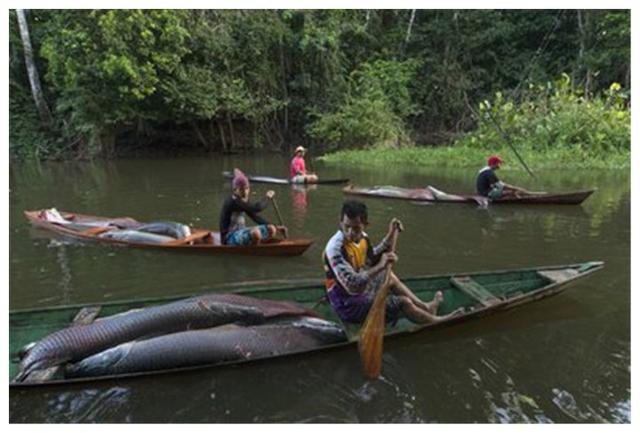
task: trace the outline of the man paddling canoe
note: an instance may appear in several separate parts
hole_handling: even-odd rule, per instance
[[[298,146],[295,150],[295,155],[291,162],[290,167],[290,182],[296,184],[312,183],[316,183],[318,180],[318,176],[312,173],[307,173],[304,158],[304,154],[306,153],[306,149],[302,146]]]
[[[504,162],[500,156],[492,155],[487,159],[487,165],[478,172],[476,183],[476,187],[478,194],[493,200],[504,198],[519,198],[526,195],[539,194],[537,193],[528,191],[522,188],[505,183],[500,180],[495,173]]]
[[[401,222],[395,218],[391,220],[388,233],[379,245],[373,246],[364,230],[368,223],[368,214],[366,205],[358,201],[346,201],[343,205],[340,217],[340,229],[327,243],[323,256],[325,266],[327,297],[332,307],[344,322],[361,323],[365,320],[377,291],[381,288],[385,275],[384,270],[387,262],[396,263],[399,257],[389,250],[391,237],[396,223],[401,226]],[[403,316],[416,323],[431,323],[440,321],[461,312],[457,311],[446,316],[437,316],[438,305],[443,301],[443,293],[438,291],[431,302],[421,301],[392,271],[391,276],[391,292],[386,301],[386,317],[388,321],[395,321],[398,317]]]
[[[262,199],[255,203],[249,203],[250,186],[248,178],[236,167],[232,183],[233,194],[224,203],[220,215],[220,229],[221,243],[229,245],[237,245],[242,246],[256,244],[262,241],[273,239],[278,231],[286,237],[286,227],[270,224],[258,214],[268,206],[269,202],[275,195],[274,191],[269,190]],[[246,227],[245,214],[251,218],[259,226]]]

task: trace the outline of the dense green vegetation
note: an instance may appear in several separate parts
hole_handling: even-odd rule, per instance
[[[630,11],[580,10],[519,11],[515,10],[144,10],[29,10],[26,17],[44,95],[53,116],[53,127],[41,121],[32,96],[16,12],[10,11],[10,147],[13,157],[55,158],[113,156],[134,147],[152,150],[196,148],[217,151],[263,148],[282,151],[303,143],[315,153],[348,149],[418,147],[398,153],[414,158],[422,152],[460,155],[446,160],[475,160],[474,151],[479,155],[506,144],[496,122],[524,154],[534,159],[543,152],[581,165],[606,152],[614,155],[611,160],[629,161]]]
[[[513,148],[529,163],[538,168],[576,168],[581,167],[616,168],[628,168],[630,164],[630,141],[631,129],[630,112],[627,108],[628,96],[622,92],[619,84],[615,83],[599,97],[586,98],[580,89],[576,91],[571,85],[569,77],[565,75],[560,81],[542,86],[531,85],[524,94],[520,103],[506,98],[499,91],[492,101],[481,101],[477,109],[469,108],[478,118],[477,128],[457,139],[452,145],[393,149],[381,145],[363,150],[343,150],[324,157],[326,162],[355,166],[383,167],[390,163],[421,167],[444,166],[481,166],[489,154],[498,153],[511,161],[504,169],[522,169]]]

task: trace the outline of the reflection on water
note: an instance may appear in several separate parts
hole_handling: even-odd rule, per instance
[[[54,247],[57,251],[56,257],[60,270],[61,277],[58,284],[59,289],[64,303],[69,304],[71,297],[71,293],[73,289],[71,284],[72,278],[71,271],[66,251],[66,246],[54,240],[52,240],[48,247]]]
[[[118,386],[99,388],[90,387],[85,389],[76,388],[70,391],[41,391],[32,401],[37,401],[40,409],[36,414],[26,408],[21,408],[20,399],[26,396],[19,392],[11,395],[10,400],[11,422],[81,423],[102,422],[107,419],[128,422],[132,421],[128,411],[131,405],[130,391],[126,388]]]
[[[306,215],[309,200],[308,197],[310,193],[318,188],[318,185],[313,185],[295,184],[290,186],[292,207],[294,221],[297,227],[301,227],[304,223]]]
[[[392,216],[401,217],[406,229],[399,239],[397,273],[404,276],[537,266],[604,259],[606,268],[556,297],[460,326],[385,343],[383,378],[370,383],[362,378],[356,349],[234,368],[68,389],[10,391],[10,419],[16,422],[487,422],[503,423],[630,422],[630,191],[628,171],[538,173],[544,186],[516,172],[502,173],[506,180],[533,189],[567,191],[597,186],[599,190],[581,206],[524,206],[422,205],[401,201],[366,199],[371,223],[367,230],[374,242],[382,237]],[[198,227],[216,228],[220,205],[229,192],[229,185],[218,173],[236,166],[254,174],[286,176],[287,158],[238,156],[213,159],[198,158],[118,161],[87,163],[30,163],[10,166],[10,308],[23,308],[227,290],[247,284],[281,284],[286,281],[315,282],[322,278],[321,251],[337,228],[339,209],[344,198],[338,186],[303,187],[252,185],[256,197],[274,188],[282,216],[293,237],[311,237],[316,241],[305,255],[288,259],[198,255],[123,248],[71,241],[29,227],[22,210],[49,207],[97,215],[130,216],[143,221],[164,220],[182,221]],[[431,184],[447,192],[471,191],[476,171],[442,169],[366,171],[346,170],[319,165],[316,170],[328,177],[349,177],[358,185],[389,184],[410,187]],[[265,218],[277,222],[273,209],[266,209]]]

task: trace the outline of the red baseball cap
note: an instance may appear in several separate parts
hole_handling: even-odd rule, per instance
[[[489,156],[487,162],[489,166],[498,165],[504,163],[503,159],[499,156],[495,155]]]

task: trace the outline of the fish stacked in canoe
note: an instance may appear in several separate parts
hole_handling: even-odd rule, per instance
[[[485,197],[475,194],[452,194],[441,191],[431,186],[424,188],[405,188],[390,186],[358,187],[349,185],[343,188],[344,193],[350,195],[357,195],[381,198],[388,198],[408,200],[422,202],[459,203],[475,203],[485,206],[489,204],[497,204],[501,203],[510,204],[556,204],[575,205],[580,204],[590,196],[596,190],[592,189],[581,191],[559,193],[537,193],[520,197],[514,197],[491,200]]]
[[[254,288],[232,293],[106,303],[100,306],[82,305],[15,311],[10,312],[10,387],[32,387],[131,377],[217,367],[225,365],[339,348],[354,344],[358,341],[359,325],[341,322],[326,302],[318,302],[325,294],[324,286],[319,285]],[[419,325],[402,318],[386,326],[385,333],[388,338],[448,325],[500,311],[559,293],[569,284],[602,268],[603,262],[585,262],[580,264],[499,271],[408,278],[404,281],[423,301],[431,301],[438,290],[444,292],[444,301],[440,304],[438,314],[444,315],[462,307],[464,313],[435,324]]]
[[[173,222],[165,222],[143,223],[128,217],[111,218],[66,212],[59,212],[54,209],[42,209],[33,211],[25,211],[25,216],[34,226],[46,229],[62,235],[84,240],[95,241],[109,244],[145,248],[160,248],[174,250],[219,253],[259,255],[286,256],[301,255],[312,243],[311,239],[276,239],[249,246],[221,245],[219,232],[200,229],[191,229],[185,225]]]
[[[255,176],[247,175],[247,177],[251,182],[258,183],[278,184],[283,185],[293,184],[289,179],[283,178],[274,177],[266,176]],[[310,182],[305,182],[305,184],[323,184],[327,185],[334,184],[341,184],[348,183],[350,179],[348,178],[336,178],[334,179],[319,179],[316,181]],[[233,179],[233,172],[224,171],[222,174],[224,178],[229,179]]]
[[[19,372],[14,379],[18,382],[40,380],[60,373],[58,366],[66,364],[64,377],[85,377],[129,373],[167,368],[184,367],[215,361],[231,361],[269,355],[273,356],[295,349],[310,349],[324,342],[330,343],[346,339],[344,332],[337,326],[315,318],[316,312],[293,302],[277,301],[233,294],[210,294],[179,300],[166,304],[131,310],[94,321],[97,310],[90,314],[83,314],[69,327],[53,332],[26,350],[19,366]]]

